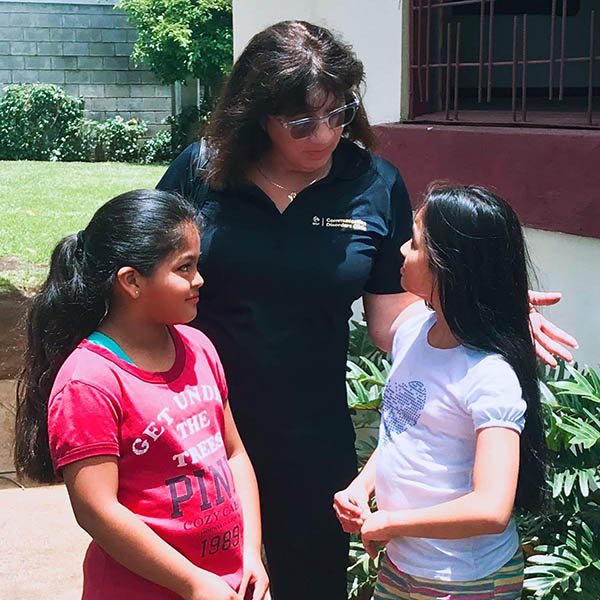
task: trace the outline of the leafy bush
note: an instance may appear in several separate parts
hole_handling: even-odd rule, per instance
[[[548,370],[541,386],[546,417],[546,434],[550,463],[548,485],[552,492],[552,504],[547,513],[539,516],[523,515],[518,519],[523,543],[529,555],[525,584],[525,598],[551,600],[597,600],[600,596],[600,379],[592,368],[580,369],[563,364],[555,371]]]
[[[158,132],[151,138],[145,142],[141,152],[141,162],[145,164],[149,164],[157,162],[168,162],[172,157],[172,138],[171,131],[167,129]]]
[[[547,482],[553,496],[550,509],[539,515],[517,512],[516,518],[520,536],[527,557],[524,600],[599,600],[600,593],[600,376],[591,368],[581,370],[562,364],[557,370],[546,369],[540,384],[545,416],[546,437],[549,457]],[[390,366],[384,354],[371,344],[365,324],[354,322],[351,327],[347,375],[346,379],[348,404],[352,411],[356,430],[374,426],[378,421],[383,390]],[[352,536],[348,574],[348,598],[370,598],[376,578],[378,561],[372,561],[362,547],[359,536]],[[372,436],[358,435],[356,446],[360,465],[370,456],[378,441]]]
[[[97,150],[97,156],[98,160],[128,162],[135,162],[139,160],[141,144],[141,139],[147,130],[147,126],[145,122],[132,119],[125,121],[120,115],[106,120],[99,125],[98,134],[99,146]]]
[[[70,137],[66,140],[60,152],[55,152],[55,160],[68,161],[92,161],[95,157],[96,149],[99,143],[99,139],[101,123],[97,121],[88,119],[82,119]]]
[[[0,100],[0,160],[75,160],[89,151],[89,147],[79,141],[80,129],[83,118],[84,101],[82,97],[74,98],[65,93],[59,86],[48,84],[21,84],[7,86],[4,96]]]

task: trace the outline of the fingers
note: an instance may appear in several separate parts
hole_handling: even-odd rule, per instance
[[[552,367],[557,366],[557,361],[553,355],[557,356],[568,362],[572,362],[573,358],[571,353],[564,345],[576,348],[578,347],[576,339],[553,324],[534,309],[530,312],[530,323],[535,345],[535,350],[538,357]]]
[[[244,599],[246,596],[247,588],[250,578],[250,572],[245,570],[244,570],[241,583],[238,592],[240,598]]]
[[[564,344],[573,348],[578,348],[577,340],[572,336],[555,325],[545,317],[541,316],[541,326],[544,332],[551,338],[562,344]]]
[[[354,517],[356,518],[349,517],[343,513],[342,513],[334,506],[335,511],[338,519],[343,529],[347,533],[359,533],[364,522],[364,518],[360,517]]]
[[[537,306],[546,306],[553,305],[557,303],[561,300],[562,296],[561,292],[547,292],[531,291],[531,289],[528,293],[530,303]]]
[[[349,521],[338,517],[343,530],[346,533],[359,533],[362,526],[363,520]]]
[[[334,503],[334,508],[337,514],[343,517],[351,519],[357,519],[363,517],[364,509],[356,506],[348,505],[342,505]]]
[[[558,363],[551,353],[546,350],[538,341],[534,339],[535,351],[538,358],[539,358],[552,368],[557,367]]]
[[[543,346],[545,352],[559,357],[567,362],[571,362],[573,358],[572,354],[564,346],[553,340],[542,332],[538,332],[536,335],[536,353],[538,352],[537,345]],[[553,356],[553,360],[556,365],[556,361]]]
[[[352,517],[356,517],[362,515],[363,509],[358,501],[352,497],[344,490],[343,490],[334,494],[334,508],[342,513],[347,514]]]
[[[255,582],[254,591],[252,596],[252,600],[270,600],[269,582],[266,576],[264,578],[260,578]]]
[[[365,519],[365,508],[361,508],[354,504],[353,505],[354,500],[349,498],[344,498],[340,497],[336,494],[334,501],[333,507],[337,517],[341,524],[343,529],[347,533],[358,533],[360,530]]]
[[[362,541],[365,549],[372,560],[376,559],[379,552],[379,549],[376,541],[366,539],[363,535]]]

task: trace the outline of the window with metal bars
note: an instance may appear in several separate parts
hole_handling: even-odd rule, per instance
[[[411,64],[409,121],[467,124],[591,128],[600,128],[600,2],[596,0],[410,0]]]

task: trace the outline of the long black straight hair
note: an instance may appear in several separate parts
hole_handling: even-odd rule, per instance
[[[55,481],[48,443],[47,416],[48,399],[57,373],[64,361],[80,342],[97,328],[108,309],[117,272],[122,266],[131,266],[144,276],[150,276],[158,264],[185,242],[185,224],[190,223],[198,226],[197,212],[191,205],[176,195],[156,190],[138,190],[117,196],[99,208],[84,231],[62,238],[52,253],[49,273],[40,291],[34,298],[27,318],[27,344],[24,367],[17,385],[15,460],[17,473],[40,482]]]
[[[520,466],[515,505],[533,512],[538,511],[544,504],[546,448],[535,351],[529,324],[528,273],[529,260],[521,226],[516,214],[506,201],[480,187],[434,185],[428,191],[423,209],[423,236],[444,316],[453,334],[464,346],[501,355],[516,373],[527,405],[525,426],[520,437]]]

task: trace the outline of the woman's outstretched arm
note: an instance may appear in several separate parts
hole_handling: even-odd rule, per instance
[[[555,304],[561,300],[561,293],[529,291],[530,308],[530,325],[537,356],[551,367],[557,366],[556,356],[569,362],[574,359],[568,348],[578,348],[577,342],[575,338],[555,325],[536,310],[536,306],[547,306]],[[405,310],[420,299],[409,292],[395,294],[364,294],[363,300],[369,333],[374,343],[381,349],[387,352],[391,350],[394,333],[402,321],[413,313]]]

